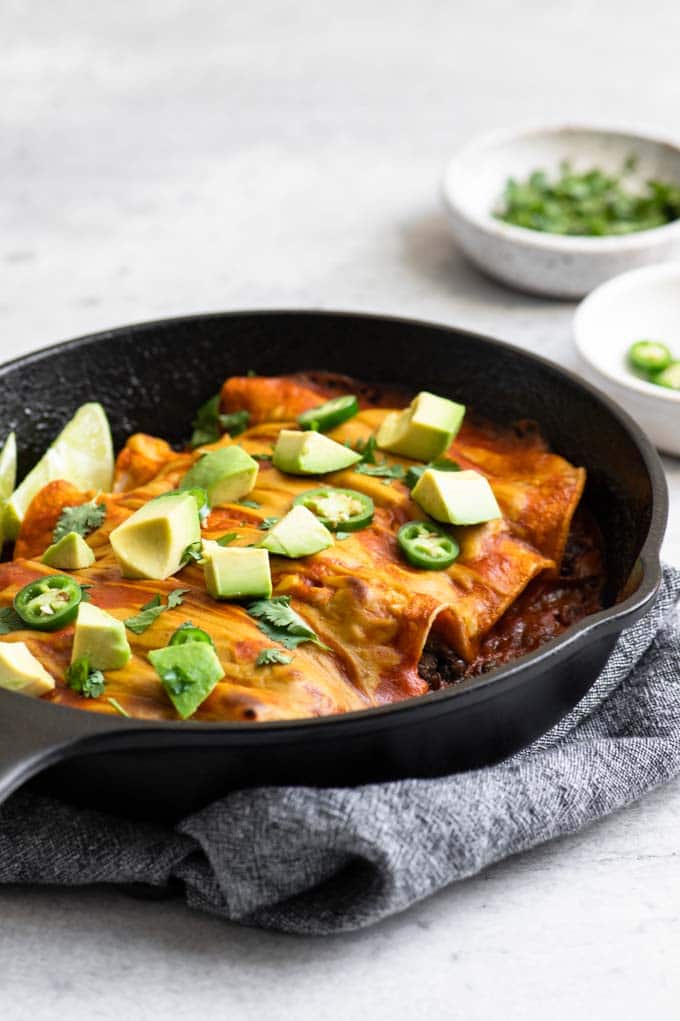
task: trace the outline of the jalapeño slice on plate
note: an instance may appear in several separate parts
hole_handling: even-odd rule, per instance
[[[182,645],[193,642],[207,643],[214,647],[214,643],[210,635],[204,630],[193,625],[191,622],[187,621],[181,625],[172,635],[168,644],[170,646],[175,646]]]
[[[302,430],[312,430],[320,432],[325,432],[343,423],[356,415],[359,410],[358,399],[353,395],[343,395],[332,399],[321,405],[303,412],[298,416],[297,423]]]
[[[374,504],[371,498],[358,491],[329,486],[316,488],[302,493],[295,498],[294,504],[303,506],[317,516],[325,527],[332,531],[339,530],[345,532],[356,531],[366,527],[371,523],[374,513]]]
[[[680,361],[672,361],[663,371],[653,377],[653,382],[663,387],[680,392]]]
[[[633,368],[644,373],[657,373],[666,369],[674,359],[671,352],[665,344],[656,341],[642,340],[633,344],[628,350],[628,360]]]
[[[54,631],[69,625],[75,618],[83,596],[81,586],[72,578],[62,575],[50,575],[29,583],[16,594],[14,601],[14,609],[29,628],[46,631]]]
[[[411,521],[401,526],[397,535],[398,544],[406,559],[414,566],[421,569],[434,570],[441,570],[450,566],[458,557],[460,550],[456,541],[443,529],[433,523],[424,521]]]

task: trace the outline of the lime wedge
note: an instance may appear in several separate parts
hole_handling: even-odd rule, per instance
[[[0,454],[0,500],[4,501],[8,499],[15,488],[16,482],[17,454],[16,438],[14,432],[9,434]]]
[[[7,500],[3,521],[5,537],[15,539],[28,507],[35,495],[48,483],[59,479],[67,481],[79,488],[110,491],[112,487],[114,464],[113,448],[109,424],[104,408],[98,403],[89,403],[80,407],[45,453],[41,459]]]
[[[0,453],[0,550],[4,541],[4,532],[3,521],[6,503],[16,484],[17,451],[15,435],[13,431],[8,437]]]

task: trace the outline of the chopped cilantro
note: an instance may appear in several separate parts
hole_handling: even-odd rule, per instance
[[[215,540],[219,546],[226,546],[238,538],[238,532],[229,532],[231,533],[226,533]]]
[[[193,431],[190,444],[193,448],[217,441],[224,431],[234,437],[244,431],[248,424],[250,414],[244,410],[226,414],[221,414],[219,410],[220,400],[220,394],[217,394],[200,406],[192,423]]]
[[[150,601],[143,606],[138,614],[126,619],[124,623],[127,629],[138,635],[143,634],[158,618],[164,612],[182,604],[184,595],[190,589],[175,589],[169,593],[166,606],[162,604],[161,596],[157,593]]]
[[[400,480],[404,478],[405,474],[405,470],[402,465],[397,463],[390,464],[384,460],[379,463],[369,464],[365,462],[361,462],[354,467],[356,472],[372,477],[381,477],[390,480]]]
[[[265,517],[259,526],[260,530],[268,530],[274,526],[279,520],[279,518],[274,516],[269,517]]]
[[[200,563],[203,559],[202,540],[196,540],[187,547],[183,553],[181,563],[183,567],[190,563]]]
[[[0,608],[0,635],[5,635],[14,631],[27,629],[28,625],[22,620],[12,606]]]
[[[284,595],[265,600],[260,600],[252,603],[246,607],[247,613],[258,621],[258,628],[269,638],[282,644],[287,648],[293,650],[300,644],[304,642],[312,642],[323,648],[328,648],[319,639],[314,630],[309,627],[306,623],[290,606],[290,596]]]
[[[220,432],[218,420],[220,395],[217,394],[200,406],[192,423],[193,431],[190,442],[191,448],[214,442],[220,437]]]
[[[335,536],[336,540],[343,541],[350,537],[351,533],[342,531],[336,531]]]
[[[636,158],[633,154],[624,163],[620,173],[611,173],[596,167],[577,173],[567,161],[560,164],[558,175],[549,175],[545,170],[535,170],[524,180],[508,179],[501,207],[493,211],[496,217],[508,223],[533,230],[565,235],[591,236],[622,235],[663,225],[680,218],[680,188],[675,182],[650,179],[639,187],[627,187],[625,177],[635,168]]]
[[[91,670],[89,656],[85,655],[77,659],[67,668],[66,675],[67,686],[85,698],[99,698],[105,690],[105,679],[103,673],[99,670]]]
[[[375,435],[371,435],[365,441],[357,440],[354,447],[355,451],[362,455],[362,463],[371,464],[376,464],[375,452],[376,446],[376,439]]]
[[[102,504],[97,504],[92,500],[81,505],[64,507],[60,515],[53,533],[52,541],[54,544],[72,531],[83,537],[87,536],[101,526],[106,516],[106,506]]]
[[[262,650],[258,655],[255,666],[258,667],[280,664],[286,665],[292,663],[293,657],[289,656],[275,648],[268,648]]]
[[[416,465],[409,467],[406,473],[405,482],[409,489],[413,489],[427,468],[432,468],[439,471],[452,471],[456,472],[461,470],[460,465],[454,460],[447,458],[443,458],[429,463],[425,465]]]
[[[245,410],[240,410],[226,414],[219,414],[218,418],[222,431],[227,433],[233,437],[239,435],[246,430],[250,417],[249,412]]]
[[[238,501],[239,505],[250,508],[255,509],[259,509],[260,505],[257,501],[246,499],[242,499]]]

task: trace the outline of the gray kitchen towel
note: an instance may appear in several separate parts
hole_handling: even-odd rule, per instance
[[[680,634],[674,609],[680,595],[680,572],[666,567],[660,596],[648,615],[622,635],[601,677],[577,708],[549,734],[515,757],[497,766],[435,780],[412,780],[352,789],[270,788],[234,793],[186,819],[174,830],[115,819],[20,791],[0,811],[0,883],[143,883],[181,889],[189,905],[242,923],[302,934],[326,934],[365,927],[507,856],[578,829],[624,805],[680,772]]]

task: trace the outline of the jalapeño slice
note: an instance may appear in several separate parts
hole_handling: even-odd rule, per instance
[[[450,566],[458,557],[460,550],[456,541],[443,529],[433,523],[424,521],[409,521],[398,530],[397,538],[399,546],[409,563],[418,568],[430,570],[441,570]]]
[[[204,630],[195,626],[189,621],[181,625],[172,635],[168,644],[170,646],[175,646],[182,645],[193,642],[197,642],[209,644],[214,647],[214,643],[210,635]]]
[[[672,361],[667,368],[657,375],[653,377],[653,382],[661,386],[674,390],[680,390],[680,361]]]
[[[49,575],[28,584],[17,593],[14,600],[15,611],[28,627],[38,630],[53,631],[63,628],[75,619],[82,596],[81,586],[72,578],[62,575]]]
[[[325,527],[332,531],[339,530],[345,532],[356,531],[366,527],[371,523],[374,513],[374,504],[371,498],[364,494],[354,490],[334,487],[321,487],[304,492],[295,498],[294,504],[301,505],[316,515]]]
[[[666,345],[656,341],[642,340],[633,344],[628,351],[628,360],[633,368],[643,373],[657,373],[666,369],[671,363],[673,359],[670,351]]]
[[[356,415],[359,410],[358,399],[353,395],[342,395],[314,408],[307,410],[298,416],[297,423],[302,430],[312,430],[320,432],[325,432],[343,423]]]

